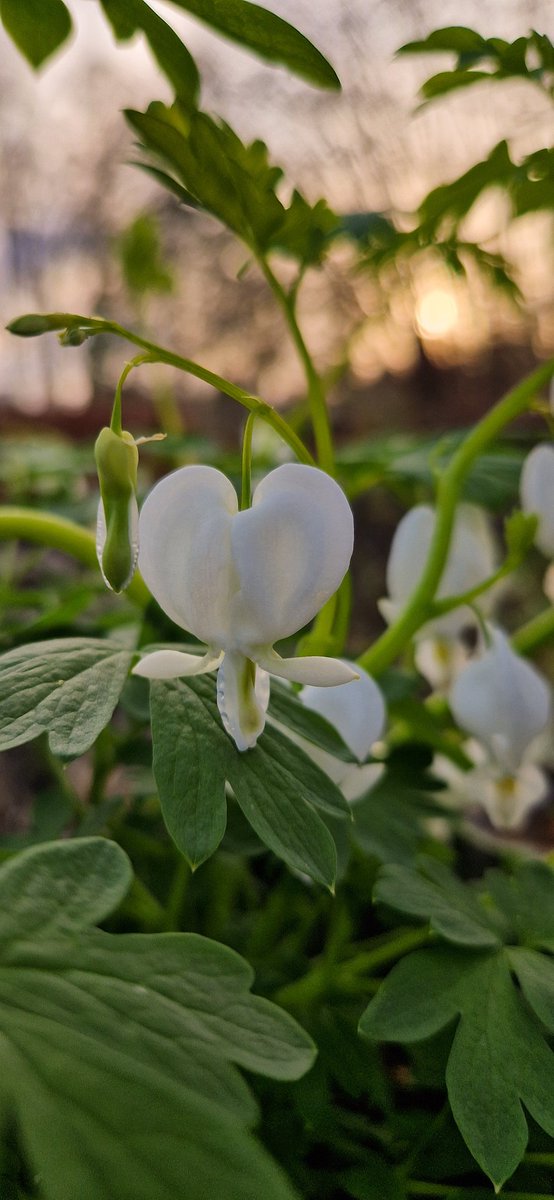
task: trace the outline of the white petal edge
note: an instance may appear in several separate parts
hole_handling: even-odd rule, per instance
[[[321,715],[332,724],[354,755],[361,761],[367,758],[375,741],[381,736],[385,725],[386,713],[384,698],[376,682],[362,668],[341,659],[343,665],[357,672],[358,678],[353,681],[351,687],[324,688],[309,686],[304,687],[300,695],[301,700],[307,707]]]
[[[192,655],[184,652],[173,650],[159,650],[146,655],[138,662],[132,670],[132,674],[151,679],[167,679],[191,676],[209,672],[217,668],[222,660],[222,653],[215,655],[209,652],[203,656]]]
[[[341,660],[322,656],[311,656],[291,658],[282,658],[272,649],[265,648],[253,650],[252,655],[256,662],[266,671],[278,677],[302,684],[312,684],[318,687],[333,687],[349,683],[359,678],[358,672]]]

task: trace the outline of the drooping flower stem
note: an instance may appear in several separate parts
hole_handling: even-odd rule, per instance
[[[0,541],[19,539],[61,551],[87,566],[97,568],[96,541],[94,533],[66,519],[56,515],[37,511],[29,508],[8,506],[0,508]],[[136,573],[125,594],[133,603],[142,608],[146,607],[150,600],[150,594],[139,574]]]
[[[399,617],[372,646],[361,655],[358,661],[370,674],[379,674],[391,664],[403,650],[414,634],[432,615],[431,605],[442,576],[448,554],[457,506],[460,500],[464,482],[474,462],[495,439],[509,423],[529,408],[536,394],[554,375],[554,359],[550,359],[509,392],[489,411],[467,436],[453,456],[438,483],[437,492],[435,528],[424,570],[409,602]]]
[[[313,457],[300,438],[277,411],[259,397],[247,392],[224,378],[193,361],[166,349],[144,338],[113,321],[65,313],[29,314],[10,323],[8,330],[18,336],[35,336],[54,331],[61,331],[61,340],[66,344],[70,344],[69,335],[80,336],[81,340],[104,333],[110,333],[146,350],[150,361],[164,363],[202,380],[240,404],[266,421],[290,447],[300,462],[309,465],[315,465]]]
[[[122,388],[128,376],[134,368],[145,363],[155,361],[150,354],[137,356],[128,362],[123,369],[116,385],[110,425],[110,429],[120,437],[123,431],[122,422]]]

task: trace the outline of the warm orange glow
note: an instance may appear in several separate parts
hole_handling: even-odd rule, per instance
[[[458,306],[455,298],[450,291],[437,287],[428,291],[418,300],[415,310],[416,327],[420,335],[425,338],[441,338],[448,334],[455,328],[459,317]]]

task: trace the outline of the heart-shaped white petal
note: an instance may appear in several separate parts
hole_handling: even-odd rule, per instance
[[[514,773],[518,768],[528,745],[547,723],[550,712],[550,690],[546,682],[533,667],[513,651],[506,636],[498,629],[490,630],[493,645],[478,659],[474,661],[459,674],[450,694],[450,706],[457,723],[484,743],[498,763],[508,773]]]
[[[309,708],[322,716],[334,726],[350,750],[362,763],[369,754],[373,743],[382,735],[386,713],[384,700],[378,685],[363,669],[354,664],[345,663],[342,665],[355,669],[359,676],[347,687],[331,687],[323,689],[311,686],[304,687],[300,695],[303,703]]]
[[[520,483],[521,500],[524,511],[537,516],[539,521],[535,537],[536,546],[548,557],[554,557],[554,445],[543,444],[535,447],[526,458],[523,466]]]
[[[308,623],[339,586],[348,568],[353,546],[353,521],[351,509],[341,489],[330,476],[315,468],[293,463],[280,466],[264,478],[254,491],[252,508],[239,513],[232,523],[233,560],[241,587],[232,600],[232,628],[238,644],[245,646],[271,644],[294,633]]]
[[[238,508],[237,496],[231,483],[220,471],[207,466],[193,465],[178,470],[163,478],[148,495],[140,514],[140,540],[139,567],[146,584],[162,608],[176,624],[189,631],[207,644],[223,648],[227,645],[231,596],[239,587],[233,571],[231,552],[231,525]]]
[[[271,472],[255,489],[252,508],[238,513],[237,497],[229,479],[213,468],[201,466],[183,467],[158,483],[145,501],[140,517],[140,569],[148,586],[165,612],[178,624],[212,646],[248,652],[251,646],[268,646],[305,625],[337,589],[349,565],[353,543],[353,517],[347,501],[339,486],[322,471],[300,464],[286,464]]]

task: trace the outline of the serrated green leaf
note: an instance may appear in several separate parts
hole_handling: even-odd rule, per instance
[[[486,890],[507,919],[511,928],[513,939],[524,945],[554,953],[554,870],[545,862],[521,862],[510,877],[499,870],[488,871],[485,876]],[[509,934],[507,940],[513,940]]]
[[[199,91],[200,82],[197,67],[190,53],[172,28],[142,0],[99,0],[117,38],[128,39],[136,30],[144,33],[156,60],[174,88],[176,95],[186,103],[194,103]]]
[[[176,104],[171,109],[156,101],[144,113],[128,110],[126,116],[133,129],[139,134],[144,149],[154,157],[154,174],[186,203],[205,209],[231,229],[257,254],[278,251],[289,254],[305,265],[321,262],[331,233],[337,224],[337,219],[322,199],[312,206],[296,191],[287,209],[275,192],[284,172],[269,162],[267,147],[259,139],[246,146],[226,123],[200,111],[192,111]]]
[[[494,921],[479,902],[478,898],[443,865],[428,859],[423,862],[418,872],[396,865],[387,865],[382,869],[374,891],[374,899],[402,912],[429,920],[431,927],[439,934],[448,940],[461,945],[491,948],[502,944]]]
[[[271,694],[269,708],[269,715],[312,743],[341,760],[349,763],[357,761],[335,728],[318,713],[307,708],[293,691],[274,680],[271,686]]]
[[[0,657],[0,750],[18,746],[47,731],[52,752],[70,757],[79,755],[88,750],[111,717],[128,673],[133,653],[132,649],[107,640],[87,638],[67,638],[28,644],[10,651]]]
[[[72,24],[69,12],[62,0],[0,0],[0,15],[4,27],[22,53],[33,67],[37,68],[61,46],[71,32]]]
[[[151,702],[155,776],[168,829],[182,853],[194,867],[210,855],[219,843],[225,827],[225,780],[229,782],[242,810],[261,840],[290,866],[331,887],[335,877],[336,857],[333,839],[315,810],[316,806],[335,816],[345,816],[349,811],[343,796],[329,778],[295,745],[277,731],[267,728],[254,749],[240,753],[223,729],[217,707],[214,680],[207,675],[172,681],[152,681]]]
[[[281,1079],[298,1078],[313,1061],[313,1045],[294,1020],[268,1001],[250,994],[252,971],[234,951],[194,934],[110,935],[90,928],[91,921],[114,904],[129,881],[129,865],[122,850],[98,838],[29,850],[0,869],[0,894],[9,898],[0,950],[0,1093],[18,1122],[23,1148],[47,1200],[113,1200],[175,1200],[186,1180],[187,1198],[201,1200],[213,1194],[224,1200],[293,1199],[286,1180],[244,1130],[256,1114],[251,1095],[233,1063]],[[92,895],[107,868],[110,894],[102,903]],[[40,914],[41,897],[47,901],[47,919],[34,931],[30,911]],[[69,884],[69,898],[63,892],[64,873]]]
[[[511,980],[507,951],[478,954],[439,947],[410,955],[394,968],[361,1019],[359,1031],[373,1039],[411,1042],[430,1036],[460,1016],[447,1067],[446,1082],[453,1114],[470,1151],[498,1189],[511,1176],[524,1154],[528,1134],[522,1104],[547,1133],[554,1134],[554,1094],[550,1085],[554,1064],[554,1057]]]
[[[307,81],[320,87],[334,89],[340,88],[340,82],[333,68],[308,39],[291,25],[275,14],[247,0],[171,0],[175,5],[200,19],[214,29],[272,63],[281,64]]]

